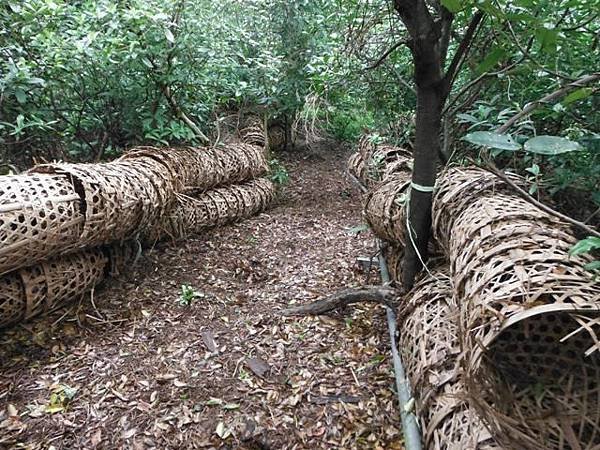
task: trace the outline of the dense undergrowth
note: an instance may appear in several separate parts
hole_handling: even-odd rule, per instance
[[[416,96],[412,61],[403,24],[390,1],[240,1],[138,0],[121,1],[12,0],[0,5],[0,157],[4,171],[27,168],[34,160],[68,159],[88,161],[112,158],[134,144],[171,145],[181,143],[199,144],[214,131],[223,112],[241,108],[259,109],[288,128],[288,138],[314,139],[325,134],[353,143],[364,132],[376,132],[392,142],[411,148],[414,142]],[[481,148],[462,139],[471,132],[495,130],[527,105],[597,69],[599,58],[599,23],[593,0],[566,0],[557,2],[443,0],[430,3],[432,13],[453,14],[453,35],[447,46],[457,49],[475,9],[485,17],[458,71],[443,114],[442,151],[456,160],[479,159]],[[579,144],[577,151],[548,154],[524,151],[495,151],[496,162],[530,177],[532,194],[553,198],[581,220],[598,223],[600,202],[600,154],[598,81],[579,87],[523,116],[508,131],[519,144],[537,135],[561,136]]]

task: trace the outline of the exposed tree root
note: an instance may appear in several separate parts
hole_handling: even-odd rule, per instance
[[[378,303],[393,307],[394,305],[394,299],[398,296],[399,291],[392,288],[380,286],[368,286],[363,288],[356,288],[343,290],[309,304],[299,306],[283,310],[280,314],[286,316],[298,316],[321,315],[336,309],[355,303],[363,302]]]

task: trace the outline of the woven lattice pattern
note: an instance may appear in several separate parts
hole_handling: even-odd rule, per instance
[[[21,278],[17,272],[12,272],[0,277],[0,328],[12,324],[20,322],[23,318],[25,313],[25,292],[23,283]]]
[[[362,156],[359,152],[354,152],[350,157],[347,164],[349,173],[351,174],[364,184],[365,184],[366,176],[364,160]]]
[[[135,262],[139,256],[142,250],[139,242],[135,240],[131,240],[123,243],[119,243],[108,246],[103,249],[104,253],[108,260],[106,268],[106,274],[109,276],[115,277],[127,271]]]
[[[423,435],[424,447],[432,450],[499,449],[475,412],[467,403],[465,385],[461,376],[458,361],[460,351],[458,321],[459,309],[453,301],[451,282],[446,271],[436,271],[429,277],[422,279],[409,294],[408,301],[402,304],[398,313],[398,321],[401,331],[398,345],[410,380]]]
[[[281,126],[276,124],[268,127],[268,140],[269,148],[273,150],[277,150],[281,149],[285,146],[286,140],[286,136],[285,129]]]
[[[432,213],[434,237],[444,249],[447,254],[449,253],[450,234],[454,227],[454,220],[474,201],[484,196],[489,197],[504,193],[511,194],[511,188],[504,182],[491,173],[475,167],[456,167],[447,171],[440,176],[437,183],[435,196],[433,200]],[[510,174],[511,180],[520,185],[524,185],[524,179]]]
[[[241,140],[245,143],[258,146],[264,148],[266,144],[266,138],[263,121],[257,116],[247,116],[244,121],[244,127],[240,130],[240,134]]]
[[[533,315],[505,328],[489,347],[484,363],[476,374],[479,379],[477,384],[470,387],[471,394],[476,400],[472,402],[479,408],[494,432],[509,449],[521,441],[520,448],[545,449],[597,449],[600,443],[600,393],[598,385],[600,378],[600,361],[590,345],[589,327],[594,329],[594,338],[598,336],[600,317],[598,311],[588,314],[579,312],[574,314],[564,311],[537,313],[530,311]]]
[[[383,183],[372,189],[366,194],[364,203],[363,214],[367,222],[373,231],[378,237],[402,246],[406,243],[404,235],[406,217],[405,212],[405,207],[407,199],[407,195],[410,184],[410,173],[406,172],[398,172],[393,176],[386,179]]]
[[[61,251],[66,246],[75,244],[82,233],[84,217],[81,212],[79,197],[68,180],[63,176],[33,175],[0,176],[0,275],[40,260],[51,254]]]
[[[515,196],[488,174],[477,169],[454,169],[442,178],[434,200],[434,228],[436,236],[448,252],[454,284],[454,294],[461,304],[460,324],[465,378],[471,401],[499,441],[509,448],[540,449],[593,449],[600,445],[600,348],[597,337],[600,333],[600,283],[594,281],[583,266],[590,261],[581,257],[570,257],[568,253],[576,241],[567,226]]]
[[[406,176],[410,179],[412,168],[412,155],[408,151],[398,147],[386,145],[377,145],[371,142],[367,137],[363,136],[359,141],[356,152],[349,158],[348,165],[349,172],[362,182],[365,186],[370,187],[376,185],[380,182],[387,182],[388,179],[397,175],[402,178]]]
[[[159,162],[149,157],[139,157],[133,161],[129,161],[101,164],[52,164],[39,166],[32,169],[32,173],[49,173],[68,177],[84,200],[84,212],[85,220],[83,230],[77,243],[72,246],[63,246],[63,252],[76,248],[91,247],[129,238],[153,224],[167,209],[174,200],[175,181]]]
[[[132,150],[122,157],[120,161],[127,160],[137,163],[140,157],[151,158],[162,164],[178,183],[174,185],[174,190],[179,192],[189,189],[195,189],[206,190],[220,185],[240,182],[261,176],[267,171],[268,166],[264,150],[260,146],[243,143],[231,143],[223,146],[211,148],[193,148],[161,149],[150,147],[140,147]]]
[[[78,297],[90,290],[104,278],[107,260],[105,256],[99,249],[79,252],[53,258],[38,264],[15,271],[0,277],[0,327],[2,327],[38,316],[60,306],[65,302]]]
[[[402,278],[402,263],[404,256],[404,247],[400,246],[394,245],[390,243],[384,247],[383,254],[384,258],[385,258],[390,278],[392,280],[396,282],[401,282]]]
[[[146,237],[147,241],[153,242],[162,238],[180,239],[208,228],[229,223],[249,217],[265,209],[275,199],[275,186],[269,179],[260,178],[243,184],[209,190],[195,198],[184,195],[179,195],[175,207],[164,218],[159,227],[151,230]]]

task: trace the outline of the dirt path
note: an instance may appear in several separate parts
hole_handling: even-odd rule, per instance
[[[335,316],[319,318],[282,318],[275,313],[290,304],[313,300],[336,289],[365,283],[365,276],[355,267],[355,256],[372,253],[373,241],[369,235],[351,236],[344,230],[361,222],[359,194],[342,175],[347,153],[327,151],[323,155],[299,153],[285,161],[292,179],[279,206],[250,220],[194,237],[178,246],[163,246],[144,256],[131,273],[111,281],[94,295],[95,308],[88,299],[40,321],[0,334],[0,447],[36,449],[122,448],[147,449],[221,448],[236,449],[401,448],[384,312],[376,306],[357,306]],[[181,285],[191,285],[199,294],[188,307],[179,304]]]

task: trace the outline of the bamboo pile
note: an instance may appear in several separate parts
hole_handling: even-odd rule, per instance
[[[446,250],[451,263],[455,297],[461,301],[459,324],[461,331],[464,375],[471,401],[500,443],[507,447],[534,449],[598,448],[600,442],[600,285],[584,267],[591,260],[578,256],[569,256],[569,251],[576,242],[568,226],[509,192],[507,187],[484,171],[455,168],[441,178],[434,200],[434,230],[437,239]]]
[[[265,176],[268,166],[264,148],[244,142],[232,142],[223,146],[210,148],[167,148],[137,147],[114,162],[95,164],[74,164],[58,163],[39,165],[24,174],[0,177],[0,327],[7,326],[46,312],[90,290],[107,275],[118,275],[140,251],[136,241],[155,242],[160,239],[181,238],[208,228],[248,217],[266,208],[275,197],[274,184]],[[241,131],[240,135],[253,142],[259,141],[257,123],[252,122]]]
[[[183,194],[177,196],[176,203],[169,213],[165,214],[159,224],[148,232],[145,237],[145,241],[151,243],[161,239],[179,240],[208,228],[223,225],[252,216],[265,209],[275,199],[275,184],[267,178],[259,178],[241,184],[210,190],[194,197]]]
[[[402,331],[399,338],[399,348],[415,397],[416,414],[420,419],[424,448],[432,450],[485,450],[500,449],[493,439],[474,409],[470,407],[464,395],[465,389],[464,381],[458,363],[460,353],[459,330],[456,319],[460,311],[452,295],[451,280],[446,269],[433,271],[431,278],[424,278],[414,287],[407,301],[400,306],[398,313],[398,322],[402,324]]]
[[[600,285],[584,267],[590,259],[568,255],[576,240],[567,226],[513,194],[508,185],[479,168],[454,168],[443,173],[438,181],[433,204],[433,229],[435,246],[443,251],[449,263],[445,295],[433,295],[437,301],[414,304],[428,288],[432,292],[439,288],[439,275],[426,277],[412,290],[412,300],[402,310],[406,335],[402,346],[417,399],[425,399],[449,389],[453,397],[467,402],[453,410],[446,401],[446,413],[452,417],[455,413],[484,424],[497,443],[506,448],[533,449],[600,449]],[[390,266],[390,274],[398,280],[401,275],[401,254],[406,241],[404,236],[406,180],[390,177],[374,185],[366,197],[364,214],[377,235],[391,242],[385,254]],[[421,404],[425,432],[430,448],[445,448],[433,437],[444,422],[431,415],[429,403]],[[424,372],[461,382],[432,389]],[[429,336],[443,346],[443,337],[455,335],[454,343],[441,350],[430,346]],[[436,365],[441,361],[457,370],[442,376],[442,369],[429,370],[429,364]],[[451,448],[488,448],[479,444],[462,444]],[[451,427],[439,434],[454,443]],[[524,183],[522,179],[513,176],[513,182]],[[420,366],[411,363],[420,358]],[[349,163],[356,164],[356,154]]]

